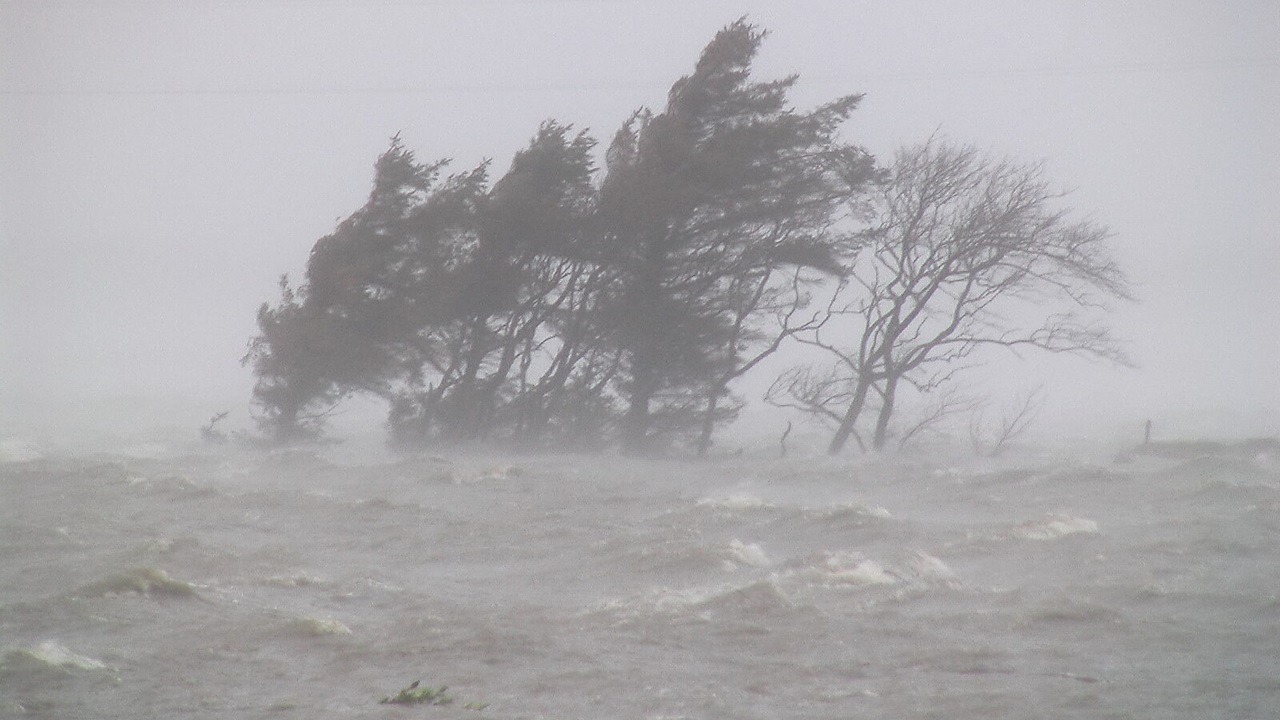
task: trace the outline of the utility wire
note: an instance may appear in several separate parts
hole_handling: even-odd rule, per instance
[[[356,85],[347,86],[291,85],[255,87],[199,88],[121,88],[101,87],[71,88],[0,88],[0,96],[289,96],[444,94],[448,95],[523,93],[545,91],[567,91],[666,88],[670,83],[615,79],[558,80],[479,82],[466,84]],[[1202,72],[1226,72],[1250,69],[1280,69],[1280,58],[1243,58],[1199,61],[1113,63],[1082,66],[1052,66],[998,69],[958,69],[941,72],[921,71],[835,75],[801,75],[800,82],[804,84],[842,84],[851,86],[872,82],[910,82],[963,79],[1013,79],[1027,77],[1113,76],[1139,74],[1165,75]]]

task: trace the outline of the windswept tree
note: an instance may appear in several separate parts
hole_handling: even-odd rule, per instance
[[[251,340],[244,362],[252,365],[258,379],[253,393],[260,423],[271,438],[283,444],[316,438],[320,433],[323,419],[341,399],[355,392],[382,393],[397,370],[397,358],[406,342],[413,342],[417,299],[398,292],[401,279],[395,275],[404,251],[402,240],[409,214],[432,190],[443,163],[421,167],[394,137],[390,149],[376,161],[373,188],[365,205],[339,224],[335,232],[319,240],[310,254],[302,284],[293,288],[285,277],[280,280],[281,298],[275,306],[264,303],[258,313],[259,334]]]
[[[280,280],[280,299],[274,306],[264,302],[257,314],[259,334],[250,341],[243,363],[252,365],[256,378],[253,396],[258,424],[272,443],[284,445],[316,440],[321,436],[324,418],[346,394],[334,381],[329,358],[324,352],[336,337],[325,324],[325,318],[306,306],[305,292],[301,298],[283,275]]]
[[[856,106],[861,96],[845,96],[805,114],[791,107],[787,97],[797,77],[759,83],[751,78],[751,65],[766,34],[741,19],[721,30],[705,49],[693,72],[672,86],[663,113],[639,112],[617,133],[609,150],[599,206],[605,261],[613,273],[602,313],[624,361],[619,385],[626,407],[622,427],[624,447],[644,451],[664,436],[694,430],[700,417],[699,448],[705,451],[714,425],[734,415],[724,403],[729,383],[778,346],[765,335],[764,321],[803,303],[794,276],[784,270],[802,267],[833,271],[837,268],[836,247],[826,231],[844,202],[872,177],[873,163],[861,149],[837,142],[836,131]]]
[[[554,410],[578,411],[561,396],[576,391],[577,384],[598,385],[603,366],[588,311],[599,291],[599,263],[588,232],[594,201],[592,139],[557,123],[545,123],[526,149],[516,154],[510,171],[489,188],[487,162],[467,172],[442,177],[445,161],[421,165],[397,138],[378,160],[369,201],[313,247],[303,283],[295,289],[282,282],[281,303],[259,311],[259,331],[246,358],[258,375],[255,399],[263,426],[281,442],[315,437],[326,410],[351,393],[373,394],[389,401],[392,438],[402,444],[486,439],[503,426],[511,437],[538,438],[555,425]]]
[[[1041,165],[989,160],[973,148],[933,140],[898,152],[888,176],[872,197],[873,224],[858,238],[863,248],[829,307],[827,322],[804,337],[803,341],[826,351],[833,360],[827,372],[798,367],[781,376],[769,392],[770,401],[815,413],[835,425],[828,451],[838,453],[852,437],[863,443],[857,427],[870,407],[872,412],[870,447],[881,450],[889,440],[891,419],[904,388],[924,393],[946,385],[980,347],[991,346],[1012,349],[1032,347],[1054,352],[1080,353],[1127,363],[1118,343],[1098,320],[1113,300],[1130,298],[1126,278],[1110,254],[1107,228],[1085,221],[1072,220],[1062,205],[1063,194],[1050,188]]]
[[[765,34],[741,19],[721,30],[704,51],[693,72],[673,85],[663,112],[638,111],[620,130],[607,151],[604,176],[596,172],[593,139],[560,123],[547,122],[491,187],[488,164],[444,177],[445,161],[421,165],[396,139],[377,163],[373,190],[366,205],[315,245],[302,283],[283,287],[279,305],[263,307],[248,357],[259,377],[255,395],[264,424],[278,440],[315,435],[325,410],[350,393],[374,394],[388,401],[392,441],[404,444],[486,441],[521,444],[597,444],[614,440],[633,450],[651,450],[674,439],[691,440],[701,453],[710,448],[713,432],[738,411],[730,386],[795,334],[814,327],[821,318],[806,306],[817,282],[841,274],[848,245],[833,231],[876,173],[871,157],[836,136],[860,98],[850,95],[802,113],[787,101],[797,77],[758,83],[750,70]]]
[[[449,307],[418,330],[425,351],[393,399],[392,428],[402,442],[484,440],[501,431],[509,441],[538,442],[556,423],[558,410],[570,410],[563,396],[588,374],[584,363],[597,349],[590,314],[600,282],[599,263],[590,230],[594,205],[592,138],[559,123],[545,122],[528,147],[515,155],[510,170],[477,202],[465,233],[457,224],[445,223],[459,259],[433,284],[451,287]],[[428,256],[416,265],[419,281],[409,280],[403,291],[411,293],[416,285],[426,289],[437,260]],[[417,214],[424,228],[433,226],[431,206],[423,206]]]

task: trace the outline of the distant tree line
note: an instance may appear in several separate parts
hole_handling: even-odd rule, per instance
[[[908,391],[923,395],[947,385],[973,351],[984,345],[1084,352],[1124,361],[1105,328],[1088,324],[1087,312],[1127,293],[1123,275],[1107,254],[1105,228],[1068,220],[1036,166],[986,161],[974,150],[935,140],[901,152],[891,167],[880,168],[865,150],[840,138],[840,130],[862,96],[846,96],[802,113],[787,100],[797,76],[760,83],[750,73],[765,33],[741,19],[717,33],[691,73],[673,84],[662,112],[640,109],[617,131],[597,168],[595,139],[563,123],[547,121],[495,182],[489,164],[449,174],[447,161],[419,162],[397,137],[377,161],[369,201],[314,245],[301,283],[281,279],[279,301],[262,305],[245,360],[256,373],[254,400],[262,430],[276,443],[319,439],[327,413],[353,393],[385,399],[391,442],[402,447],[481,442],[523,447],[595,448],[613,446],[646,453],[681,444],[703,454],[744,405],[733,384],[789,343],[816,348],[834,361],[827,367],[792,367],[774,383],[765,399],[832,423],[832,453],[852,438],[867,446],[858,428],[873,416],[869,446],[883,448],[891,435],[894,410]],[[1039,320],[1005,314],[1012,305],[1042,309]]]

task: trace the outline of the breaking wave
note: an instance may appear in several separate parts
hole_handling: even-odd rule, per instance
[[[33,647],[9,649],[0,660],[0,677],[11,678],[15,676],[38,679],[51,676],[58,677],[87,672],[109,672],[114,670],[101,661],[72,651],[56,640],[47,640]]]
[[[1015,535],[1024,539],[1035,540],[1051,540],[1072,535],[1083,534],[1096,535],[1100,531],[1097,522],[1088,519],[1059,514],[1051,514],[1045,518],[1020,524],[1014,530]]]
[[[168,573],[163,570],[151,567],[137,567],[124,572],[108,576],[98,581],[80,587],[74,593],[75,597],[90,598],[124,594],[135,594],[184,598],[197,597],[196,588],[192,584],[171,578]]]

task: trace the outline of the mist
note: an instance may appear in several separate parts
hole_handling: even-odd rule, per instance
[[[1001,365],[999,377],[1046,385],[1051,402],[1039,425],[1058,432],[1112,434],[1150,417],[1171,434],[1229,436],[1275,433],[1280,387],[1273,376],[1280,312],[1270,298],[1276,254],[1277,149],[1277,18],[1263,3],[1088,9],[1062,3],[969,5],[702,3],[695,6],[576,3],[351,3],[171,6],[157,3],[0,5],[4,96],[0,307],[5,343],[0,362],[5,432],[17,435],[102,409],[100,420],[130,427],[192,426],[225,409],[237,426],[250,427],[251,372],[240,364],[259,304],[272,299],[279,274],[299,275],[312,244],[364,200],[374,160],[394,133],[423,158],[448,157],[463,168],[490,156],[501,169],[543,119],[555,118],[606,139],[637,106],[656,106],[715,30],[742,14],[771,33],[757,64],[760,78],[801,75],[794,99],[802,108],[848,92],[867,96],[842,133],[880,158],[938,132],[1004,156],[1045,161],[1052,180],[1074,190],[1069,203],[1114,230],[1114,245],[1141,301],[1118,308],[1113,323],[1137,363],[1136,370],[1036,356]]]
[[[1280,259],[1280,16],[1270,2],[1189,3],[482,0],[0,2],[0,718],[299,717],[911,718],[1262,717],[1280,704],[1274,559],[1280,551],[1280,305],[1274,298]],[[681,265],[713,291],[685,291],[652,268]],[[966,192],[930,205],[929,178]]]

